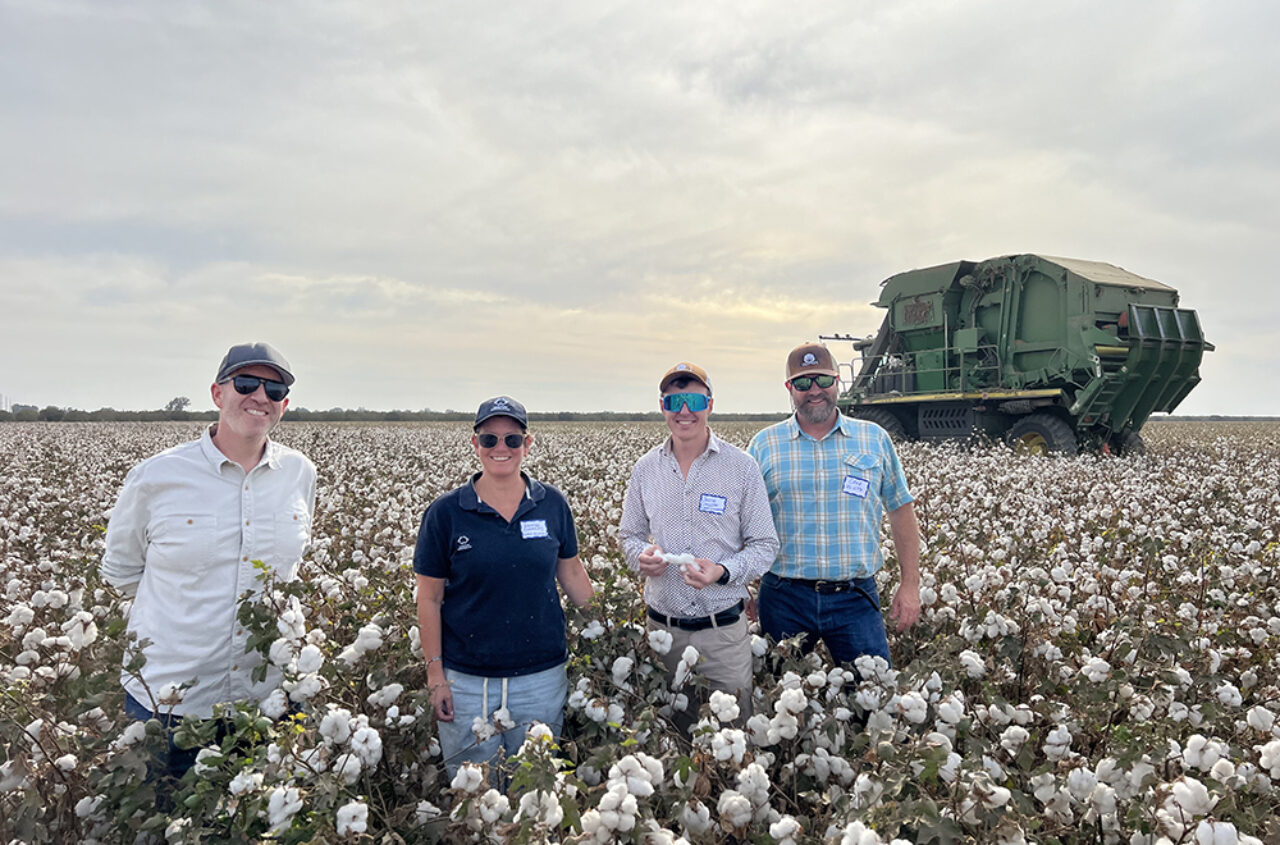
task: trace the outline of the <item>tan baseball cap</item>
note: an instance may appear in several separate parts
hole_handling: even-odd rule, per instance
[[[703,384],[710,394],[712,386],[706,371],[698,365],[687,362],[681,362],[673,366],[665,373],[660,381],[659,389],[662,393],[671,381],[679,377],[687,377],[695,379]]]
[[[791,351],[787,359],[786,377],[788,381],[796,377],[804,375],[830,375],[838,377],[839,373],[836,363],[830,351],[823,344],[810,342],[802,344]]]

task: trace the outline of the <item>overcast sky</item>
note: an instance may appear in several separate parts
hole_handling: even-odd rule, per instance
[[[1027,251],[1110,262],[1177,288],[1216,346],[1180,413],[1280,414],[1276,369],[1280,211],[1280,5],[1269,2],[1022,2],[915,0],[884,2],[509,3],[231,2],[0,0],[0,391],[10,403],[152,409],[181,394],[207,409],[215,365],[231,343],[266,339],[286,353],[298,377],[292,402],[307,407],[470,409],[493,393],[514,394],[533,410],[654,409],[657,379],[670,364],[691,359],[710,371],[720,411],[782,411],[785,352],[820,333],[870,334],[879,326],[878,283],[895,271]]]

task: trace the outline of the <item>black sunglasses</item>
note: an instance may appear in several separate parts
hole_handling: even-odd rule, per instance
[[[237,393],[247,395],[254,393],[261,384],[267,396],[271,401],[278,402],[284,399],[289,394],[289,387],[284,382],[250,375],[238,375],[233,377],[231,381]]]
[[[807,392],[815,382],[820,389],[828,389],[836,382],[836,377],[831,375],[824,374],[813,376],[802,376],[796,377],[790,380],[791,385],[797,392]]]
[[[527,437],[527,434],[510,433],[501,438],[505,445],[511,449],[518,449],[524,445]],[[479,445],[484,448],[494,448],[498,443],[500,439],[498,435],[490,433],[478,433],[475,436]]]

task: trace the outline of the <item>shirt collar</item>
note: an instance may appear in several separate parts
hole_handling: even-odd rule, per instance
[[[836,421],[832,428],[820,438],[813,437],[802,430],[798,422],[797,416],[794,412],[786,421],[790,438],[794,440],[804,438],[820,442],[826,439],[836,432],[845,435],[849,434],[847,423],[849,419],[842,413],[837,410]]]
[[[716,453],[720,451],[721,441],[716,436],[712,430],[708,427],[709,436],[707,445],[699,457],[707,455],[709,453]],[[674,457],[673,438],[669,435],[661,447],[663,454]]]
[[[459,505],[465,510],[477,511],[480,500],[475,488],[475,481],[481,476],[482,472],[476,472],[461,489]],[[521,477],[525,483],[525,489],[524,500],[531,501],[536,504],[542,500],[546,494],[545,485],[532,478],[522,470]]]
[[[235,462],[222,453],[212,441],[212,434],[216,430],[217,422],[205,429],[199,441],[202,453],[215,471],[219,471],[224,464],[234,464]],[[279,469],[284,447],[268,438],[266,448],[258,466],[265,465],[274,469]]]

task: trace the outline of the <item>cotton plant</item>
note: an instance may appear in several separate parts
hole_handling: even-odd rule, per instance
[[[1019,463],[999,447],[967,449],[907,444],[900,450],[926,534],[921,623],[891,641],[895,659],[841,667],[752,633],[754,685],[751,718],[700,685],[697,659],[680,661],[696,694],[669,687],[661,662],[672,641],[645,626],[638,580],[623,565],[615,526],[631,465],[653,442],[652,429],[611,426],[541,430],[529,471],[568,492],[599,601],[587,611],[569,608],[570,696],[564,735],[521,749],[509,794],[495,790],[482,770],[473,791],[453,787],[444,773],[413,611],[412,544],[424,506],[472,471],[465,428],[292,426],[280,427],[322,466],[313,545],[293,582],[264,586],[245,623],[254,651],[285,674],[280,691],[234,709],[232,737],[175,794],[176,815],[152,829],[186,841],[227,829],[244,839],[339,840],[341,836],[457,839],[712,841],[749,814],[746,832],[776,839],[885,842],[926,837],[940,824],[954,836],[994,842],[1076,841],[1090,830],[1113,842],[1156,841],[1178,825],[1184,842],[1251,841],[1262,838],[1261,821],[1280,814],[1280,740],[1274,715],[1280,688],[1280,586],[1271,582],[1280,557],[1280,458],[1272,435],[1235,427],[1229,437],[1195,435],[1196,424],[1161,427],[1142,463],[1092,457]],[[156,813],[153,802],[129,816],[160,732],[119,713],[118,671],[128,646],[116,635],[130,601],[95,579],[103,524],[128,465],[200,432],[194,426],[111,428],[109,450],[54,427],[39,436],[76,457],[58,464],[28,429],[0,425],[0,451],[17,471],[0,477],[0,678],[16,692],[0,715],[24,731],[0,769],[0,808],[21,839],[35,840],[36,823],[59,839],[132,840]],[[666,720],[682,708],[707,721],[693,749],[679,743]],[[645,797],[626,791],[645,768],[641,754],[663,767]],[[755,765],[773,788],[764,804],[752,803],[754,780],[738,777]],[[716,432],[743,446],[754,428],[726,422]],[[898,571],[891,561],[876,581],[887,603]],[[1203,786],[1212,808],[1199,813],[1192,779]],[[354,804],[369,807],[359,834]],[[176,702],[180,688],[150,692]],[[192,732],[196,748],[216,742]]]

